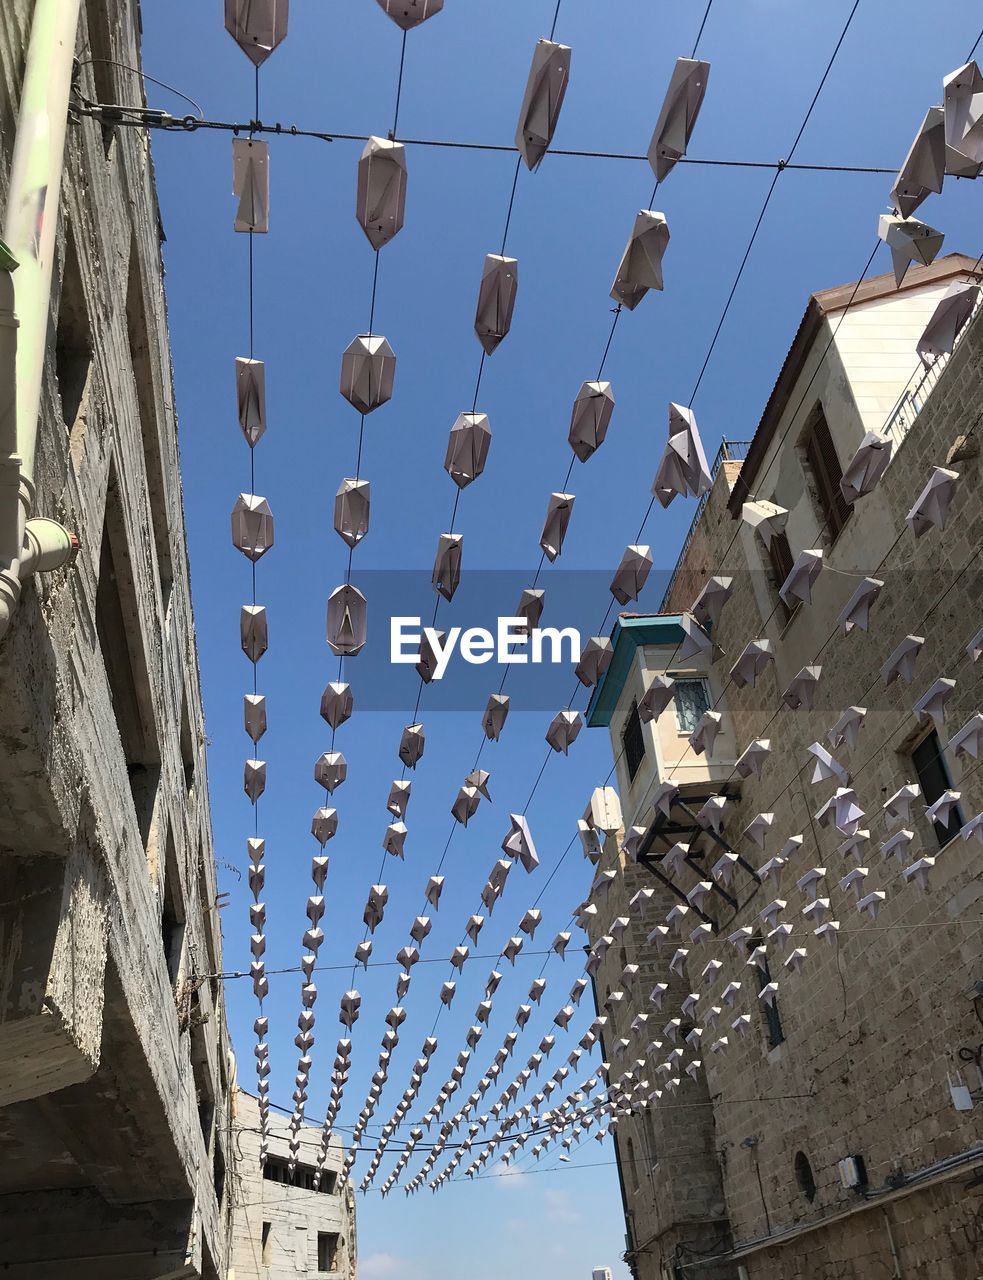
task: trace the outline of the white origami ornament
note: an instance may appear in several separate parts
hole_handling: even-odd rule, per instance
[[[705,752],[710,756],[713,752],[713,747],[722,724],[722,713],[708,710],[701,716],[693,733],[689,736],[688,740],[695,754],[699,755]]]
[[[725,796],[712,796],[704,804],[696,815],[697,824],[705,830],[712,830],[718,834],[721,830],[727,801]]]
[[[403,226],[405,209],[407,177],[405,147],[402,143],[370,135],[361,155],[358,166],[356,209],[356,218],[373,247],[378,251],[396,235]]]
[[[225,28],[257,68],[264,62],[287,35],[289,0],[225,0]]]
[[[518,259],[489,253],[485,258],[481,278],[474,326],[475,332],[486,354],[490,355],[495,351],[510,329],[518,285]]]
[[[713,642],[708,634],[704,631],[690,614],[684,612],[680,617],[680,627],[685,635],[676,654],[679,661],[685,661],[698,654],[706,654],[712,662],[720,656],[720,650]]]
[[[443,466],[459,489],[463,489],[480,476],[485,467],[491,440],[491,432],[487,415],[482,413],[470,412],[460,414],[451,428]]]
[[[509,696],[502,694],[492,694],[489,698],[482,720],[482,726],[487,738],[497,742],[508,715],[509,707]]]
[[[944,730],[946,703],[955,690],[955,680],[940,678],[932,684],[913,706],[913,713],[919,724],[931,720],[940,732]]]
[[[245,762],[244,769],[244,789],[245,793],[252,803],[256,803],[265,790],[266,782],[266,761],[251,759]]]
[[[846,769],[818,742],[814,742],[806,749],[815,758],[816,764],[811,780],[813,785],[835,778],[845,788],[849,783],[849,775]]]
[[[675,695],[675,681],[663,675],[656,674],[637,705],[640,720],[644,723],[648,723],[658,719],[664,710],[673,702]]]
[[[867,707],[850,706],[845,710],[828,733],[828,739],[833,747],[837,748],[845,743],[851,749],[856,746],[860,730],[864,723],[867,713]]]
[[[802,708],[812,709],[815,704],[815,699],[819,681],[821,677],[822,667],[818,665],[810,665],[801,668],[782,695],[782,700],[790,709],[795,710]]]
[[[611,295],[619,304],[630,310],[634,309],[650,289],[663,290],[662,260],[669,240],[669,229],[664,214],[650,210],[641,210],[636,216],[631,233],[612,286]]]
[[[575,500],[575,495],[563,493],[552,493],[549,500],[547,512],[539,543],[547,558],[552,562],[560,555]]]
[[[320,709],[321,716],[329,725],[333,729],[337,729],[350,718],[353,708],[353,697],[350,685],[342,682],[329,682],[321,696]]]
[[[341,483],[335,497],[333,528],[350,548],[356,546],[368,532],[370,507],[370,487],[369,482],[353,478],[344,478]]]
[[[386,805],[387,810],[398,819],[403,819],[406,815],[410,798],[412,783],[407,780],[396,780],[392,783]]]
[[[928,109],[890,193],[892,205],[903,220],[909,218],[930,193],[941,193],[945,173],[946,157],[944,112],[942,107],[934,106]]]
[[[411,30],[439,12],[443,9],[444,0],[376,0],[386,14],[404,31]]]
[[[784,532],[788,519],[788,510],[768,500],[754,500],[743,504],[741,518],[757,533],[766,547],[770,547],[771,543],[775,537]]]
[[[979,287],[973,284],[956,282],[950,286],[938,303],[916,346],[916,350],[924,366],[928,369],[942,355],[952,354],[958,335],[974,311],[980,295]]]
[[[586,687],[592,687],[597,684],[609,667],[614,655],[613,644],[608,637],[597,636],[589,639],[574,671],[580,683]]]
[[[396,357],[386,338],[381,335],[362,334],[355,337],[343,353],[339,391],[360,414],[367,415],[391,399],[393,392]]]
[[[266,431],[265,373],[264,362],[250,358],[237,357],[235,363],[238,419],[241,431],[251,449]]]
[[[266,234],[269,229],[269,157],[268,144],[256,138],[233,138],[233,194],[239,201],[234,222],[234,231],[239,232]]]
[[[684,156],[703,101],[710,69],[709,63],[691,58],[677,58],[648,151],[648,159],[658,183],[663,181],[679,159]]]
[[[268,649],[268,627],[266,607],[258,605],[243,605],[240,611],[240,641],[242,649],[251,663],[256,664]]]
[[[511,827],[502,842],[501,848],[509,857],[518,859],[527,873],[531,873],[540,864],[528,822],[524,815],[511,813],[509,816]],[[506,868],[506,875],[510,864],[500,862],[497,866]]]
[[[694,601],[690,611],[692,615],[702,627],[718,625],[725,604],[732,594],[734,587],[734,578],[720,575],[709,578]]]
[[[967,723],[952,736],[949,743],[949,747],[955,757],[979,758],[983,744],[983,715],[975,713]]]
[[[821,826],[828,826],[831,822],[840,833],[850,838],[856,833],[864,813],[857,801],[856,792],[850,788],[838,788],[833,797],[818,810],[815,816]]]
[[[763,850],[769,829],[774,825],[774,813],[759,813],[747,826],[741,835],[749,839]]]
[[[926,810],[926,817],[934,823],[940,824],[944,827],[948,826],[952,812],[961,798],[961,793],[947,788]]]
[[[358,656],[367,641],[367,602],[363,594],[352,584],[348,583],[336,588],[328,598],[326,624],[326,642],[337,656]]]
[[[571,47],[541,38],[536,44],[520,112],[515,138],[515,145],[530,170],[535,169],[542,160],[551,142],[558,121],[570,74]]]
[[[881,668],[881,675],[886,686],[890,686],[896,679],[901,678],[905,684],[911,684],[913,680],[915,663],[920,649],[926,640],[923,636],[907,635],[893,651]]]
[[[747,778],[753,775],[760,780],[766,760],[771,753],[771,744],[769,739],[759,739],[751,742],[739,758],[734,767],[742,777]]]
[[[267,722],[266,699],[264,695],[252,694],[244,696],[244,727],[247,735],[255,745],[265,733],[267,728]]]
[[[871,493],[877,486],[892,457],[893,443],[891,437],[868,431],[864,435],[858,449],[843,471],[840,483],[840,490],[845,501],[851,505],[861,497]]]
[[[406,767],[413,769],[422,757],[425,747],[425,735],[424,726],[420,723],[406,726],[402,732],[398,752],[399,758]]]
[[[651,548],[646,545],[628,545],[610,584],[610,591],[619,604],[624,605],[638,598],[650,573],[653,563]]]
[[[390,855],[401,859],[404,858],[404,849],[408,831],[405,823],[398,821],[389,825],[386,829],[382,847]]]
[[[930,888],[929,876],[936,863],[936,858],[929,856],[924,856],[902,870],[902,875],[906,882],[915,884],[923,891],[927,892]]]
[[[888,821],[893,824],[910,821],[911,816],[911,805],[921,794],[921,789],[917,784],[907,783],[895,792],[882,807]]]
[[[792,600],[797,599],[811,605],[811,590],[823,567],[823,551],[818,549],[803,550],[798,556],[787,578],[779,589],[779,596],[790,608],[794,607]]]
[[[856,626],[865,631],[869,630],[869,614],[884,585],[883,581],[872,578],[864,578],[854,591],[837,617],[837,623],[842,629],[843,634],[847,636]]]
[[[943,79],[946,155],[946,174],[975,179],[983,169],[983,77],[977,64],[972,60]]]
[[[583,383],[574,401],[568,435],[568,443],[581,462],[586,462],[600,446],[605,439],[614,409],[615,401],[610,382],[588,381]]]
[[[274,545],[274,529],[272,512],[266,499],[258,495],[240,494],[232,511],[231,524],[233,545],[251,561],[256,562]]]
[[[653,494],[665,509],[677,495],[699,497],[707,493],[713,483],[693,409],[672,402],[669,406],[669,437],[652,488]]]
[[[772,641],[764,639],[750,641],[730,672],[730,678],[736,686],[742,688],[748,685],[755,687],[757,677],[761,675],[769,663],[775,661],[774,646]]]
[[[956,484],[960,478],[960,473],[946,468],[934,467],[930,479],[906,517],[906,522],[916,538],[920,537],[932,527],[944,528],[949,507],[955,494]]]
[[[878,235],[890,248],[897,287],[901,286],[909,266],[914,262],[927,266],[933,262],[942,247],[944,234],[914,218],[903,219],[895,215],[883,214],[879,218]]]
[[[451,810],[452,815],[456,821],[467,827],[469,819],[477,812],[480,801],[480,797],[476,788],[465,785],[460,788]]]

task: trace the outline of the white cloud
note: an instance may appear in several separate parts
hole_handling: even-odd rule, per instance
[[[495,1175],[496,1184],[500,1189],[507,1190],[511,1190],[522,1189],[527,1175],[520,1169],[514,1166],[510,1166],[500,1174]]]
[[[358,1280],[390,1280],[394,1277],[404,1280],[423,1280],[422,1274],[413,1264],[404,1259],[388,1253],[377,1253],[360,1260],[358,1264]]]
[[[572,1206],[570,1196],[563,1190],[545,1189],[544,1196],[549,1221],[558,1224],[568,1224],[578,1221],[578,1215]]]

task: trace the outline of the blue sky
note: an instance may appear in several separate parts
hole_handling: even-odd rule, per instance
[[[338,669],[324,642],[325,599],[344,576],[348,550],[330,528],[335,488],[353,470],[359,418],[337,392],[340,352],[367,324],[374,254],[353,217],[358,142],[271,139],[272,228],[256,247],[256,355],[266,360],[270,427],[256,454],[256,486],[275,511],[276,547],[258,566],[258,599],[269,607],[271,646],[259,669],[271,723],[260,752],[270,764],[259,829],[267,840],[269,967],[298,963],[309,886],[310,814],[321,799],[311,768],[331,735],[317,714],[321,689]],[[221,887],[232,895],[223,915],[226,967],[245,967],[249,957],[244,844],[253,816],[242,791],[242,699],[252,675],[238,648],[238,607],[249,598],[248,564],[229,546],[229,510],[249,481],[249,456],[234,419],[233,357],[247,352],[246,238],[232,234],[231,136],[204,132],[153,138],[162,212],[184,480]],[[406,227],[381,255],[376,324],[398,353],[395,398],[366,421],[362,474],[372,481],[372,531],[355,553],[355,582],[364,577],[372,627],[384,630],[395,597],[430,615],[429,573],[438,535],[447,528],[455,490],[442,468],[448,428],[471,401],[480,350],[471,328],[482,255],[499,250],[514,163],[510,155],[411,147]],[[608,290],[635,212],[647,203],[653,182],[645,162],[547,157],[538,173],[520,172],[508,246],[520,261],[520,292],[511,334],[485,367],[478,407],[489,415],[494,436],[486,474],[462,495],[456,527],[465,537],[465,570],[509,571],[516,587],[533,577],[546,498],[567,473],[569,407],[582,380],[594,377],[611,321]],[[584,628],[597,627],[609,603],[604,584],[638,527],[665,438],[667,401],[687,401],[772,174],[766,170],[678,166],[657,195],[671,227],[664,290],[621,318],[606,368],[618,401],[606,445],[569,482],[577,497],[562,569],[584,571]],[[623,1226],[610,1145],[587,1141],[569,1166],[447,1187],[439,1196],[359,1200],[362,1273],[366,1280],[489,1280],[516,1263],[548,1280],[609,1264],[622,1277]],[[782,177],[694,406],[711,459],[721,438],[749,439],[811,291],[854,280],[868,256],[892,180],[876,175],[788,172]],[[915,0],[863,0],[797,152],[797,161],[896,167],[946,74],[962,62],[980,26],[977,5],[953,0],[931,18]],[[691,156],[772,161],[786,155],[853,1],[793,5],[784,0],[716,1],[699,49],[713,69]],[[444,12],[408,36],[399,136],[510,143],[535,40],[549,31],[555,0],[447,1]],[[675,57],[690,54],[704,4],[563,0],[555,35],[573,47],[571,81],[555,141],[559,147],[645,152]],[[385,133],[391,124],[401,35],[372,0],[294,1],[289,37],[261,72],[262,118],[338,133]],[[323,964],[345,964],[362,935],[361,909],[380,866],[389,782],[401,774],[395,750],[417,694],[412,667],[387,684],[387,710],[358,710],[374,702],[356,661],[348,664],[357,710],[337,736],[350,776],[335,796],[341,829],[332,844]],[[453,1063],[496,952],[558,862],[588,796],[612,762],[604,731],[584,731],[566,759],[551,759],[528,814],[544,867],[527,881],[516,871],[471,960],[452,1009],[438,1020],[440,1047],[421,1098],[425,1110]],[[375,950],[386,961],[403,945],[451,826],[449,807],[481,741],[479,698],[449,700],[435,684],[422,695],[427,751],[413,779],[406,861],[385,866],[390,901]],[[508,826],[543,762],[545,726],[566,697],[522,684],[501,742],[483,752],[493,798],[449,846],[445,893],[423,956],[445,957],[457,943]],[[223,30],[219,2],[144,5],[144,69],[194,97],[211,119],[249,119],[253,69]],[[383,967],[356,978],[364,999],[341,1124],[352,1124],[373,1072],[396,971]],[[389,1116],[436,1014],[444,964],[416,968],[403,1032],[377,1122]],[[983,252],[976,186],[953,182],[918,215],[947,231],[946,251]],[[290,1101],[299,995],[297,976],[272,977],[273,1098]],[[310,1116],[323,1116],[344,972],[321,974]],[[538,946],[546,946],[587,890],[592,871],[574,849],[544,892]],[[465,1091],[495,1051],[542,960],[524,957],[507,974]],[[520,1069],[580,969],[550,961],[548,991],[510,1066]],[[671,569],[693,508],[680,500],[646,526],[657,568]],[[245,981],[229,981],[230,1015],[248,1086],[254,1003]],[[183,115],[181,102],[150,86],[150,101]],[[462,623],[470,607],[463,594],[440,618]],[[662,585],[654,573],[640,606],[658,608]],[[584,1003],[564,1056],[593,1014]]]

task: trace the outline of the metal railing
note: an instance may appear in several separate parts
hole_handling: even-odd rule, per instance
[[[944,353],[938,356],[931,365],[917,367],[902,392],[883,429],[883,433],[892,439],[895,451],[908,434],[931,393],[939,381],[958,346],[980,313],[982,294],[978,298],[971,314],[956,336],[952,353]]]
[[[665,613],[671,593],[682,563],[695,535],[696,530],[705,510],[710,494],[709,490],[700,499],[690,526],[682,545],[678,558],[660,605],[660,611]],[[723,438],[711,467],[711,477],[714,481],[724,461],[745,461],[752,441],[729,441]]]

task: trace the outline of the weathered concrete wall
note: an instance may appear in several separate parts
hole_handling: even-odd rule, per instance
[[[86,118],[70,124],[38,442],[36,512],[59,519],[78,534],[83,548],[75,565],[29,584],[0,656],[0,882],[0,958],[0,1105],[0,1151],[18,1151],[24,1132],[44,1131],[50,1160],[31,1174],[37,1187],[31,1218],[11,1216],[24,1167],[15,1159],[0,1160],[0,1264],[19,1264],[18,1275],[42,1275],[69,1262],[75,1275],[224,1275],[230,1202],[224,1183],[234,1155],[227,1142],[231,1062],[220,984],[221,951],[199,685],[185,541],[156,194],[148,142],[137,130],[108,131]],[[79,91],[91,100],[124,101],[140,94],[140,79],[109,64],[140,65],[137,0],[87,0],[78,33]],[[32,3],[10,0],[0,11],[0,203],[5,199]],[[133,1207],[117,1217],[110,1263],[95,1231],[54,1231],[68,1189],[88,1197],[90,1221],[101,1221],[97,1205]],[[159,1258],[153,1251],[154,1221],[161,1224]]]
[[[289,1159],[289,1124],[272,1120],[267,1171],[278,1176],[265,1178],[259,1164],[259,1114],[256,1097],[237,1089],[235,1101],[234,1131],[242,1159],[237,1170],[231,1280],[291,1280],[300,1274],[333,1276],[341,1280],[354,1280],[356,1269],[355,1195],[349,1183],[340,1194],[334,1187],[343,1167],[344,1149],[339,1139],[332,1139],[321,1184],[323,1189],[316,1192],[303,1184],[314,1171],[321,1137],[320,1128],[305,1125],[299,1132],[300,1150],[294,1182],[280,1180],[288,1176],[284,1168]],[[333,1265],[325,1269],[319,1268],[319,1235],[332,1238]]]
[[[740,750],[756,737],[771,740],[762,778],[743,779],[724,826],[725,837],[759,867],[794,833],[804,841],[779,879],[760,887],[740,868],[732,888],[740,903],[732,910],[715,894],[706,909],[716,924],[715,938],[690,949],[685,989],[700,994],[699,1010],[719,1005],[727,983],[742,982],[736,1005],[705,1030],[699,1052],[712,1109],[712,1137],[736,1251],[754,1280],[862,1280],[891,1273],[954,1280],[979,1276],[980,1193],[964,1189],[975,1167],[983,1166],[982,1100],[976,1069],[959,1055],[979,1045],[982,1003],[969,994],[983,976],[983,892],[978,845],[955,839],[942,849],[919,804],[908,824],[916,833],[904,866],[925,855],[937,857],[928,894],[903,881],[898,861],[885,861],[877,847],[895,831],[880,811],[885,800],[915,775],[911,754],[931,727],[916,724],[911,705],[940,675],[956,680],[939,742],[965,821],[983,809],[983,772],[977,762],[953,760],[947,741],[980,707],[980,677],[964,648],[983,620],[983,574],[979,560],[983,523],[978,454],[983,383],[983,326],[977,320],[964,337],[874,495],[860,502],[837,539],[829,539],[793,424],[751,481],[752,494],[791,508],[788,532],[793,557],[806,547],[823,547],[827,563],[812,597],[787,623],[777,609],[777,591],[759,542],[734,522],[725,506],[733,476],[720,475],[667,604],[672,612],[688,607],[708,573],[732,573],[737,587],[713,636],[725,652],[716,669],[724,674],[749,641],[765,635],[776,643],[776,659],[753,688],[726,687],[726,714]],[[807,746],[822,741],[842,711],[854,704],[869,709],[855,749],[834,752],[849,771],[870,831],[867,890],[883,889],[888,897],[875,920],[857,911],[855,894],[838,883],[857,862],[838,852],[844,837],[814,820],[834,783],[812,784]],[[791,944],[768,943],[784,1039],[773,1047],[746,951],[725,941],[740,924],[767,933],[760,910],[775,897],[787,902],[778,919],[794,926]],[[800,414],[821,402],[842,464],[848,460],[870,422],[861,418],[841,351],[833,348]],[[903,522],[934,466],[952,466],[961,477],[945,531],[914,538]],[[868,632],[838,633],[835,616],[865,574],[885,581]],[[817,938],[802,912],[810,897],[796,883],[812,867],[826,868],[821,893],[841,927],[833,946]],[[652,925],[632,919],[628,956],[648,975],[631,1013],[644,1008],[650,978],[663,980],[677,937],[661,952],[638,942]],[[779,699],[793,675],[816,656],[824,668],[815,710],[790,711]],[[925,637],[912,684],[883,685],[880,665],[908,633]],[[842,1187],[836,1162],[859,1153],[867,1164],[867,1193]],[[763,853],[739,834],[759,811],[776,815]],[[969,1085],[977,1094],[974,1111],[958,1112],[950,1101],[949,1080]],[[807,360],[789,403],[795,409],[816,366]],[[805,946],[808,955],[797,973],[784,965],[793,946]],[[666,1215],[669,1199],[655,1186],[650,1212]],[[747,1012],[752,1020],[744,1037],[730,1029],[736,1015]],[[675,879],[685,892],[701,877],[686,867]],[[656,894],[648,908],[662,920],[671,902]],[[711,958],[723,964],[711,982],[700,977]],[[690,1258],[683,1274],[706,1275],[706,1266]],[[689,1131],[702,1150],[707,1130],[701,1122]],[[824,351],[832,331],[827,320],[815,342]],[[802,1159],[808,1160],[816,1191],[809,1195]],[[718,1054],[707,1047],[722,1034],[730,1043]]]

